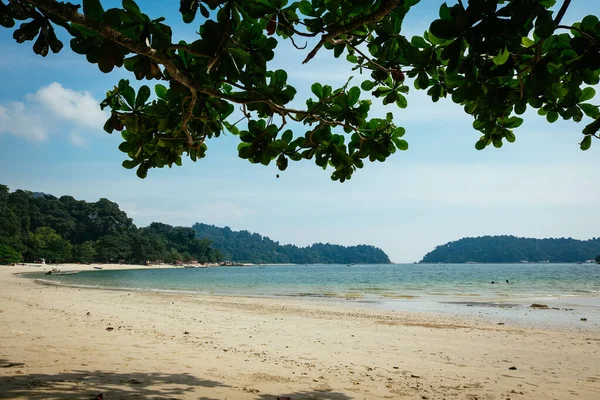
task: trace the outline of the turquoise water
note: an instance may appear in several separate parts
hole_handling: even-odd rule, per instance
[[[436,298],[440,300],[449,298],[514,299],[558,298],[573,296],[600,297],[600,265],[592,264],[399,264],[395,265],[326,265],[264,266],[217,268],[145,269],[108,271],[89,271],[67,276],[45,276],[41,274],[33,274],[38,278],[68,285],[138,290],[177,291],[192,293],[255,296],[266,296],[323,297],[365,299],[379,301],[407,300],[411,298]]]

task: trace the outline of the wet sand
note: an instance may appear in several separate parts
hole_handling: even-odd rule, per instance
[[[270,299],[96,290],[41,285],[13,273],[41,270],[29,267],[0,267],[0,398],[21,399],[90,399],[102,392],[105,400],[122,399],[275,399],[279,396],[301,399],[597,399],[600,393],[600,335],[594,321],[576,323],[569,327],[526,327],[488,318],[465,317],[345,307],[325,302],[284,298]]]

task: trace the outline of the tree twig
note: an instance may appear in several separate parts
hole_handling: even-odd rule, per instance
[[[579,32],[581,35],[585,37],[589,40],[594,44],[596,43],[596,40],[590,35],[585,32],[579,28],[574,26],[558,25],[557,28],[572,30]]]
[[[372,13],[363,17],[355,19],[349,23],[327,31],[329,32],[324,35],[315,47],[307,56],[303,62],[304,65],[309,62],[314,57],[324,44],[330,42],[338,36],[342,34],[347,33],[364,25],[380,21],[384,17],[396,8],[402,0],[384,0],[382,6]]]
[[[189,120],[193,117],[193,111],[197,101],[197,93],[195,89],[191,89],[191,93],[189,103],[185,111],[182,116],[181,127],[182,131],[186,134],[190,148],[193,144],[193,138],[190,132],[188,124]]]
[[[557,25],[559,25],[567,10],[571,2],[571,0],[565,0],[562,5],[557,14],[555,20],[554,18],[554,23]]]

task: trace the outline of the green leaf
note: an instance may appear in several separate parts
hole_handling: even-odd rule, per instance
[[[451,20],[452,18],[450,9],[446,3],[443,3],[440,8],[439,13],[440,18],[443,20]]]
[[[476,142],[475,147],[478,150],[483,150],[487,145],[487,139],[483,138],[485,139],[480,139],[480,140]]]
[[[585,17],[584,17],[581,23],[580,28],[584,30],[585,31],[594,33],[596,32],[599,21],[598,17],[594,15],[589,15]]]
[[[588,150],[591,146],[592,141],[592,137],[588,135],[589,136],[585,136],[583,140],[580,144],[580,149],[584,151]]]
[[[142,14],[140,9],[136,3],[132,0],[123,0],[122,3],[123,8],[132,14],[140,19],[142,19]]]
[[[103,127],[104,131],[105,131],[108,133],[112,133],[114,130],[113,118],[111,116],[105,123]]]
[[[534,41],[527,37],[522,37],[522,45],[525,47],[531,47],[536,44],[535,43]]]
[[[282,140],[287,143],[289,143],[292,141],[293,137],[293,133],[292,131],[288,129],[282,135]]]
[[[426,72],[420,72],[417,77],[416,82],[415,80],[415,85],[417,89],[426,89],[429,85],[429,78]]]
[[[404,151],[408,150],[409,147],[408,142],[402,139],[395,138],[393,139],[392,139],[394,143],[399,150]]]
[[[514,108],[516,114],[521,115],[526,111],[527,103],[526,101],[518,101]]]
[[[588,103],[584,103],[579,105],[581,109],[585,114],[587,116],[594,119],[598,119],[600,116],[600,111],[598,107],[590,104]]]
[[[205,18],[209,18],[209,14],[210,16],[208,9],[201,3],[200,2],[199,6],[201,13],[201,15]]]
[[[583,89],[579,98],[579,102],[583,102],[587,101],[591,99],[595,96],[596,92],[592,87],[587,87]]]
[[[399,92],[396,92],[396,105],[401,108],[403,109],[407,107],[407,101],[406,97]]]
[[[518,117],[510,117],[507,121],[504,126],[505,128],[510,129],[517,128],[522,125],[523,121],[523,119]]]
[[[362,82],[361,86],[362,90],[367,91],[368,91],[372,90],[375,86],[376,85],[375,82],[367,80],[363,82]]]
[[[508,142],[512,143],[515,142],[516,138],[516,137],[513,132],[509,131],[508,130],[505,134],[505,136]]]
[[[150,90],[148,86],[144,85],[139,89],[136,99],[135,104],[135,108],[138,109],[143,106],[150,96]]]
[[[137,169],[136,173],[139,178],[144,179],[147,177],[148,169],[149,168],[142,166],[144,165],[139,165],[141,166]]]
[[[312,85],[311,88],[312,93],[319,99],[321,99],[324,97],[323,88],[321,84],[317,82]]]
[[[123,96],[128,104],[131,108],[134,108],[135,104],[135,90],[130,86],[126,86],[124,89],[120,90],[121,95]]]
[[[313,11],[313,6],[311,2],[307,0],[303,0],[298,4],[298,8],[301,13],[307,16],[310,16]]]
[[[280,154],[278,158],[277,159],[276,164],[279,170],[282,171],[286,170],[288,165],[288,161],[287,157],[283,154]]]
[[[392,133],[392,138],[399,138],[405,135],[405,131],[406,133],[405,128],[401,127],[397,127]]]
[[[553,123],[557,121],[559,116],[558,112],[557,112],[553,110],[551,112],[550,110],[546,116],[547,121],[551,123]]]
[[[348,104],[349,106],[353,106],[358,100],[360,96],[361,92],[359,88],[355,86],[351,88],[348,92]]]
[[[535,23],[535,34],[539,37],[543,39],[549,38],[554,32],[556,28],[556,24],[554,22],[552,18],[552,12],[547,10],[543,10],[538,16]]]
[[[161,84],[157,84],[155,87],[155,92],[158,98],[166,100],[167,98],[167,93],[168,89],[165,86]]]
[[[127,169],[132,169],[134,168],[140,164],[139,161],[133,160],[126,160],[122,162],[122,166]]]
[[[494,64],[498,65],[502,65],[506,63],[508,60],[510,54],[509,53],[506,47],[503,50],[498,53],[498,55],[494,56],[493,59]]]
[[[413,36],[411,40],[411,44],[415,47],[424,49],[429,48],[432,46],[430,44],[426,42],[424,38],[419,36]]]
[[[456,37],[458,32],[451,21],[445,20],[434,20],[430,27],[430,32],[436,37],[442,39],[452,39]]]
[[[99,0],[83,0],[83,12],[86,17],[96,21],[102,21],[102,17],[104,13],[104,10]]]

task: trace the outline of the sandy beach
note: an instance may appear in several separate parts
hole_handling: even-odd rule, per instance
[[[14,274],[41,269],[27,266],[0,267],[0,399],[90,399],[102,392],[105,400],[122,399],[164,400],[169,399],[395,399],[600,399],[600,337],[597,325],[581,323],[568,328],[526,327],[487,319],[444,316],[343,307],[316,301],[213,296],[98,290],[42,285]],[[92,269],[92,266],[61,266],[61,269]],[[104,269],[129,267],[103,265]]]

